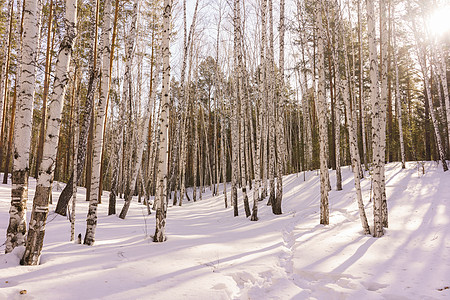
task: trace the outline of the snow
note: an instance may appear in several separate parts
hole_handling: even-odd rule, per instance
[[[185,200],[182,206],[169,207],[167,219],[167,242],[153,243],[150,235],[154,233],[155,215],[147,216],[145,206],[133,201],[126,219],[122,220],[115,216],[107,216],[107,192],[102,199],[104,204],[100,204],[95,246],[86,246],[69,242],[70,224],[67,218],[50,212],[40,266],[22,267],[18,263],[24,250],[21,246],[8,255],[0,254],[0,299],[282,299],[450,299],[450,257],[450,172],[445,172],[434,162],[425,162],[425,175],[417,167],[417,163],[409,162],[405,171],[398,162],[386,165],[386,184],[389,212],[389,226],[384,237],[378,238],[363,235],[356,203],[352,175],[349,167],[343,167],[343,191],[334,191],[335,179],[334,172],[330,172],[333,190],[330,194],[330,226],[319,225],[319,177],[316,171],[290,175],[284,178],[283,216],[274,216],[265,201],[260,202],[259,222],[252,222],[246,217],[240,200],[240,216],[234,219],[232,208],[224,208],[223,194],[213,198],[208,187],[202,200],[194,203]],[[5,240],[10,200],[10,185],[0,185],[0,245]],[[84,189],[80,188],[77,206],[76,234],[85,232],[85,219],[88,205],[84,198]],[[367,173],[362,185],[369,223],[373,225],[370,198],[370,180]],[[62,184],[58,189],[54,188],[53,200],[50,211],[54,209]],[[33,198],[35,182],[31,179],[29,199]],[[119,200],[117,208],[118,213],[124,201]],[[31,211],[31,200],[27,205]],[[4,244],[0,249],[4,253]]]

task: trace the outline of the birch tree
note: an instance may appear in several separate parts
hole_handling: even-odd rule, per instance
[[[345,102],[346,108],[345,113],[346,111],[347,126],[349,133],[349,143],[351,158],[352,171],[353,171],[357,202],[358,206],[361,223],[363,228],[364,234],[370,234],[370,230],[365,211],[361,187],[360,167],[361,163],[357,141],[357,130],[356,126],[357,122],[357,112],[355,103],[352,103],[352,99],[350,96],[350,86],[348,78],[350,77],[350,66],[348,58],[346,39],[343,28],[339,3],[335,3],[335,7],[337,8],[337,18],[339,36],[336,39],[336,49],[342,49],[344,53],[344,62],[345,78],[341,78],[340,68],[337,66],[336,71],[336,75],[339,93],[339,95],[342,95]],[[339,41],[342,36],[342,48]]]
[[[84,243],[88,245],[93,245],[95,238],[95,229],[97,221],[97,207],[101,194],[99,190],[101,163],[101,159],[104,140],[104,131],[106,112],[107,103],[109,99],[110,82],[111,54],[111,24],[112,2],[111,0],[105,0],[104,7],[104,15],[102,29],[102,49],[100,49],[102,57],[102,70],[101,68],[102,79],[100,85],[100,96],[97,104],[94,128],[93,152],[92,171],[89,204],[89,208],[87,216],[87,223]]]
[[[170,70],[170,26],[172,10],[172,0],[164,0],[163,23],[162,46],[163,69],[162,74],[162,89],[160,122],[159,135],[160,140],[157,179],[157,186],[155,198],[156,204],[156,221],[155,234],[153,240],[155,242],[161,242],[165,241],[166,206],[166,201],[168,169],[167,167],[168,161],[169,138],[168,131],[169,120],[168,119],[169,108]]]
[[[374,237],[380,237],[384,235],[382,220],[382,205],[383,185],[382,181],[383,177],[382,173],[384,169],[385,143],[382,124],[386,114],[383,104],[381,102],[379,91],[378,66],[378,61],[376,44],[374,4],[374,0],[366,0],[368,29],[369,50],[370,68],[370,82],[371,80],[370,90],[372,110],[372,134],[373,168],[373,196],[374,202],[373,206],[374,214]]]
[[[323,5],[322,0],[318,0],[315,9],[315,19],[317,30],[318,65],[317,66],[319,75],[317,99],[316,102],[318,122],[319,122],[320,166],[320,191],[321,195],[320,208],[320,224],[327,225],[329,224],[329,210],[328,203],[329,181],[329,176],[327,164],[327,145],[326,136],[328,135],[327,130],[327,113],[325,95],[325,82],[324,59],[324,49],[323,34],[324,32],[322,20],[322,15]]]
[[[78,178],[74,178],[72,173],[67,184],[61,193],[59,197],[55,212],[61,215],[66,215],[67,207],[72,195],[72,188],[73,184],[72,181],[75,180],[77,184],[81,178],[85,165],[87,155],[88,137],[93,111],[93,107],[94,95],[97,90],[98,82],[97,57],[98,23],[98,12],[99,8],[97,4],[97,0],[93,0],[91,4],[92,15],[94,15],[95,21],[90,23],[89,30],[91,37],[89,46],[92,54],[89,57],[88,78],[88,82],[86,99],[84,104],[82,120],[80,127],[78,142],[77,174]],[[94,35],[92,39],[92,34]]]
[[[279,42],[280,46],[279,55],[279,76],[278,83],[280,86],[278,101],[278,106],[276,127],[277,145],[277,180],[276,197],[272,206],[272,212],[277,215],[282,213],[281,205],[283,194],[283,180],[282,180],[286,150],[284,131],[284,103],[285,99],[284,88],[284,59],[285,54],[284,51],[285,23],[285,0],[280,0],[280,9]]]
[[[25,1],[23,20],[24,24],[23,41],[23,48],[21,60],[21,72],[19,80],[19,86],[17,108],[17,113],[14,131],[14,154],[12,179],[10,217],[7,235],[5,252],[9,253],[17,246],[23,245],[25,241],[26,227],[26,204],[28,196],[28,187],[29,165],[30,146],[32,126],[32,115],[34,100],[38,45],[41,20],[41,2],[38,0]]]
[[[59,139],[59,132],[61,121],[61,116],[62,108],[66,87],[70,77],[69,67],[74,43],[77,34],[76,30],[77,16],[77,0],[66,0],[66,6],[64,22],[65,26],[65,35],[61,42],[55,69],[55,74],[52,94],[50,96],[46,135],[43,152],[43,159],[40,168],[33,205],[27,238],[25,251],[21,263],[25,265],[35,265],[39,264],[45,233],[45,226],[48,213],[48,199],[51,192],[51,185],[54,173],[56,152]]]
[[[393,19],[393,29],[392,27],[393,35],[393,62],[395,70],[395,95],[397,110],[397,114],[399,130],[399,135],[401,155],[402,168],[405,169],[405,151],[403,134],[402,111],[402,107],[400,91],[398,60],[398,52],[396,38],[396,33],[395,10],[395,4],[392,11]]]

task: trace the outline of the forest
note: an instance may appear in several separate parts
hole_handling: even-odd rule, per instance
[[[0,5],[0,154],[0,229],[4,265],[13,256],[17,256],[17,265],[38,266],[46,263],[47,240],[98,247],[106,243],[103,222],[131,227],[137,217],[145,223],[145,240],[163,244],[171,242],[170,223],[183,227],[190,222],[188,215],[204,212],[206,222],[215,222],[206,211],[226,213],[227,230],[233,235],[235,228],[258,228],[283,221],[282,238],[291,255],[283,270],[298,288],[306,288],[297,280],[312,280],[310,273],[296,273],[294,249],[299,241],[290,238],[309,214],[300,219],[296,213],[309,211],[316,217],[313,228],[333,229],[337,212],[345,215],[339,203],[352,206],[351,220],[358,226],[352,238],[387,244],[394,234],[399,215],[400,199],[406,199],[396,182],[422,196],[424,202],[449,213],[448,205],[435,203],[433,199],[449,197],[444,193],[450,155],[450,21],[450,3],[446,0],[141,0],[1,0]],[[244,279],[234,273],[238,293],[227,292],[223,299],[274,299],[266,289],[255,291],[257,277]],[[445,231],[450,230],[448,215],[426,219]],[[286,293],[280,299],[309,299],[304,293]],[[439,256],[450,258],[450,245],[443,240]],[[370,292],[378,292],[387,286],[358,283]],[[433,292],[448,293],[450,282],[444,280]],[[309,296],[328,300],[331,294],[319,294],[314,288]],[[198,229],[186,235],[204,234],[200,215]],[[407,296],[438,297],[433,294],[402,294]],[[259,288],[269,280],[260,274]],[[56,222],[61,228],[58,234],[48,235],[56,230]],[[202,294],[201,298],[215,298],[219,296]],[[146,298],[145,294],[134,294],[133,298]],[[342,294],[356,299],[358,294]],[[428,184],[415,182],[422,177]]]

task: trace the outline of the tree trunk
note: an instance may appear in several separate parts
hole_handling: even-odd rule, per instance
[[[78,142],[77,172],[76,185],[80,181],[85,165],[87,150],[87,142],[92,115],[94,95],[97,89],[98,76],[97,67],[97,43],[96,38],[93,38],[90,47],[93,53],[90,57],[89,66],[89,76],[86,99],[82,118],[83,122],[81,125]],[[61,193],[59,197],[55,212],[61,215],[66,216],[67,206],[72,196],[73,174],[71,176],[67,184]],[[89,31],[95,34],[96,37],[97,29],[96,22],[91,22]],[[95,14],[96,8],[96,4],[92,8]]]
[[[399,133],[401,156],[402,168],[405,169],[405,157],[404,140],[403,136],[402,113],[402,107],[400,91],[399,86],[399,81],[398,58],[398,52],[396,40],[396,30],[395,17],[394,19],[395,13],[395,4],[392,12],[393,24],[393,29],[392,27],[393,33],[393,62],[395,70],[395,92],[397,111],[398,124],[399,128]]]
[[[365,211],[360,182],[361,179],[359,167],[361,163],[358,148],[356,124],[357,126],[357,116],[356,105],[352,105],[351,98],[349,94],[350,86],[348,78],[351,76],[349,71],[350,67],[348,60],[347,47],[340,11],[339,3],[336,1],[335,6],[338,11],[338,25],[339,34],[342,38],[343,42],[343,46],[345,71],[346,78],[342,79],[339,66],[336,69],[336,73],[340,94],[343,95],[346,107],[346,116],[349,135],[349,143],[351,158],[352,170],[353,170],[356,195],[360,218],[364,233],[365,234],[370,234],[370,230]],[[336,39],[336,50],[341,49],[339,43],[339,35]]]
[[[373,160],[373,184],[374,214],[374,237],[380,237],[384,235],[382,220],[383,183],[382,183],[384,168],[385,142],[383,138],[385,135],[383,132],[383,120],[385,117],[386,112],[380,98],[379,89],[378,69],[375,26],[375,17],[373,0],[366,0],[367,8],[368,33],[369,47],[370,73],[371,86],[370,86],[372,110],[372,138]]]
[[[16,121],[14,125],[10,130],[14,130],[14,153],[12,179],[10,217],[7,233],[5,252],[9,253],[16,247],[25,243],[26,225],[26,205],[28,193],[29,160],[32,126],[32,115],[34,100],[35,84],[38,48],[38,44],[41,18],[41,3],[38,0],[25,2],[23,21],[25,25],[23,35],[23,51],[21,51],[21,60],[18,96]],[[11,10],[11,19],[12,17],[12,8]]]
[[[317,100],[316,104],[317,108],[317,117],[319,121],[320,168],[320,224],[327,225],[329,224],[329,214],[330,216],[328,205],[329,179],[327,160],[327,141],[326,137],[328,136],[327,123],[327,110],[325,98],[325,59],[323,37],[322,13],[323,5],[322,0],[319,0],[315,10],[315,14],[317,30],[317,40],[318,60],[319,82],[317,94]]]
[[[9,13],[9,26],[7,48],[7,53],[5,58],[5,62],[4,77],[5,75],[3,86],[4,90],[0,92],[2,95],[3,104],[2,102],[2,114],[1,112],[2,118],[1,126],[0,143],[0,171],[3,163],[4,154],[3,152],[4,150],[4,138],[6,133],[5,131],[7,119],[8,97],[9,90],[8,89],[9,80],[10,62],[10,58],[12,45],[13,29],[13,23],[14,13],[13,8],[14,10],[13,0],[10,0],[10,8],[8,9]]]
[[[51,70],[50,63],[51,65],[51,51],[50,53],[51,47],[51,34],[53,22],[53,0],[50,0],[49,9],[48,23],[47,42],[46,56],[45,65],[44,85],[43,98],[43,104],[41,116],[42,116],[38,142],[37,151],[36,166],[39,166],[42,160],[42,153],[43,149],[44,139],[46,124],[47,102],[48,94],[49,78],[49,74]],[[35,168],[35,178],[39,177],[38,176],[38,167]]]
[[[104,13],[102,29],[102,43],[103,49],[100,50],[102,55],[102,79],[100,85],[100,96],[97,104],[94,131],[95,138],[93,141],[92,166],[92,170],[90,186],[89,209],[88,208],[86,231],[84,243],[88,245],[93,245],[95,240],[95,232],[97,220],[97,207],[100,200],[99,182],[101,175],[101,157],[104,140],[104,129],[106,113],[107,103],[109,99],[110,81],[110,66],[111,62],[110,57],[112,55],[111,48],[110,34],[111,30],[111,13],[112,5],[111,0],[106,0],[104,4]]]
[[[285,4],[285,0],[280,0],[280,21],[279,30],[280,34],[279,39],[280,48],[279,59],[279,78],[278,82],[279,88],[277,118],[276,126],[277,148],[277,164],[276,168],[277,176],[276,198],[272,204],[272,212],[277,215],[282,214],[282,209],[281,207],[283,195],[283,184],[282,178],[284,171],[286,152],[284,128],[284,104],[285,98],[284,87],[285,89],[284,80],[284,47],[285,25],[284,18]]]
[[[50,99],[49,104],[48,125],[46,131],[46,142],[44,143],[43,158],[40,168],[36,189],[27,239],[25,252],[23,257],[21,263],[25,265],[35,265],[39,264],[41,252],[43,246],[45,230],[45,225],[48,213],[48,198],[51,191],[51,183],[53,178],[57,148],[59,137],[59,132],[61,121],[61,116],[66,87],[70,77],[69,70],[70,61],[73,47],[76,36],[77,8],[77,1],[71,0],[66,0],[65,26],[65,35],[61,42],[55,69],[54,87]],[[24,36],[24,49],[27,49],[25,40]],[[24,11],[33,11],[32,8]],[[23,28],[32,28],[31,27],[26,26]]]
[[[153,240],[155,242],[161,242],[165,241],[166,206],[167,181],[168,171],[167,169],[169,144],[168,127],[169,122],[168,117],[169,102],[170,66],[170,53],[169,49],[170,43],[170,29],[172,5],[172,0],[164,0],[163,26],[162,43],[163,70],[162,75],[162,90],[160,122],[160,128],[159,132],[160,140],[157,180],[157,189],[155,199],[157,207],[156,212],[156,223],[155,234]]]

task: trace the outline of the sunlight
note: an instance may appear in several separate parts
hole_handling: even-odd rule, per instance
[[[428,26],[431,34],[437,36],[442,36],[446,34],[450,34],[450,22],[448,18],[449,18],[450,14],[450,5],[447,5],[436,9],[430,16],[428,22]]]

